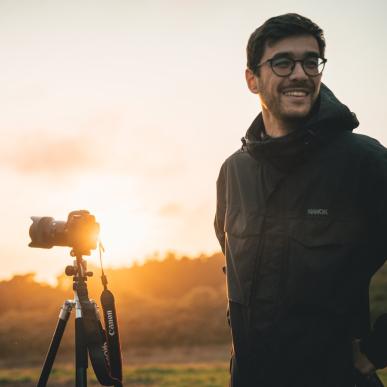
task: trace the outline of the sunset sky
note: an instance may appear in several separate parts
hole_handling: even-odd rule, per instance
[[[1,201],[0,205],[1,279],[16,273],[37,272],[39,279],[51,280],[71,262],[67,248],[28,249],[30,216],[50,216],[63,221],[71,210],[86,209],[95,214],[101,225],[101,235],[107,250],[105,260],[107,266],[124,266],[157,252],[173,250],[181,254],[211,253],[219,250],[212,226],[215,209],[215,183],[221,162],[240,145],[240,139],[259,110],[257,97],[248,92],[244,79],[245,48],[249,34],[269,17],[288,12],[297,12],[309,17],[324,29],[327,42],[326,56],[328,60],[323,80],[357,115],[361,124],[357,131],[377,138],[387,146],[387,3],[383,0],[357,2],[328,0],[319,2],[301,1],[206,1],[138,0],[86,1],[0,0],[0,129],[1,133],[0,152]],[[98,257],[94,254],[89,260],[96,262]]]

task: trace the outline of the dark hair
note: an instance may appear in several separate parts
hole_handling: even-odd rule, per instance
[[[250,37],[247,46],[247,67],[255,73],[257,73],[257,66],[261,61],[266,45],[271,45],[286,37],[304,35],[310,35],[316,38],[319,47],[320,55],[324,58],[325,48],[325,40],[323,30],[317,25],[309,19],[293,12],[286,14],[270,18],[253,32]]]

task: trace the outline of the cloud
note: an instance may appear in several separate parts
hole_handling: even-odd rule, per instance
[[[23,174],[63,174],[75,172],[90,168],[96,168],[102,164],[104,160],[104,155],[98,143],[92,138],[83,134],[66,136],[43,130],[26,133],[22,135],[14,136],[6,142],[1,145],[0,152],[0,161],[3,166],[7,166]]]
[[[170,202],[172,203],[169,203],[160,208],[159,213],[161,216],[165,216],[169,217],[181,215],[181,214],[183,211],[183,209],[181,205],[175,202]]]
[[[83,173],[91,171],[101,171],[123,175],[138,176],[142,178],[158,180],[159,179],[174,178],[184,172],[186,166],[183,154],[178,150],[171,151],[168,144],[161,144],[157,141],[132,141],[134,136],[129,133],[122,132],[113,134],[108,131],[97,131],[85,130],[78,133],[67,133],[44,130],[39,130],[32,133],[30,132],[9,136],[0,144],[0,163],[3,168],[5,167],[24,175],[58,175],[63,176],[67,174]]]
[[[137,177],[156,180],[169,178],[173,179],[183,174],[187,167],[186,158],[186,152],[180,145],[179,137],[174,135],[170,130],[160,128],[157,123],[151,123],[133,122],[118,109],[116,110],[99,112],[90,115],[87,119],[75,121],[71,119],[58,124],[59,126],[51,128],[45,122],[43,128],[26,127],[16,130],[0,127],[4,139],[0,144],[0,161],[2,168],[7,168],[24,175],[43,175],[50,176],[54,174],[62,177],[78,173],[99,172]]]

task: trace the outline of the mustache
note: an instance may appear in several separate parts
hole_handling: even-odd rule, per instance
[[[280,85],[278,89],[279,92],[282,92],[287,89],[292,88],[297,88],[304,89],[311,93],[313,93],[315,90],[315,86],[313,82],[305,81],[299,82],[301,81],[294,81],[294,82],[284,85]]]

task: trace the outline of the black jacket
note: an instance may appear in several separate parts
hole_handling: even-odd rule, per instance
[[[234,352],[233,378],[235,387],[335,386],[339,387],[352,386],[352,355],[351,342],[353,337],[365,338],[369,333],[369,301],[368,292],[370,279],[387,257],[387,151],[381,144],[369,137],[351,133],[359,122],[346,106],[340,103],[326,86],[322,85],[320,95],[307,122],[299,129],[284,137],[272,139],[265,136],[261,113],[248,130],[241,149],[229,157],[222,166],[217,183],[217,208],[215,220],[215,230],[226,259],[227,284]],[[372,351],[380,357],[372,361],[384,364],[380,351]]]

